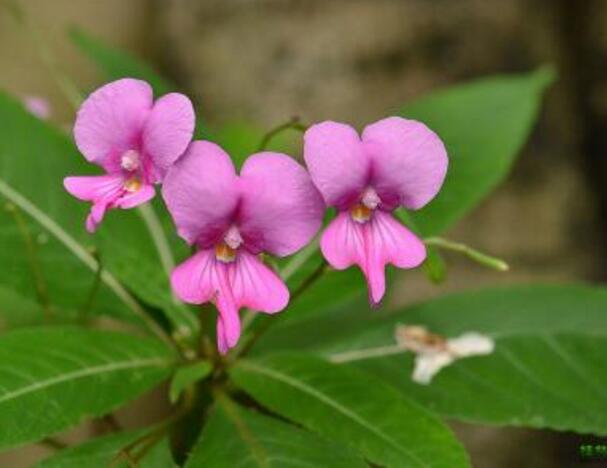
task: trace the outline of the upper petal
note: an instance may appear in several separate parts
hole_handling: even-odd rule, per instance
[[[104,166],[108,156],[116,157],[123,152],[134,147],[138,144],[144,124],[151,111],[153,99],[152,90],[148,83],[140,80],[125,78],[106,84],[92,93],[84,102],[78,112],[74,128],[75,141],[79,149],[89,161]]]
[[[368,182],[370,161],[364,151],[363,146],[356,130],[347,125],[330,121],[326,121],[312,126],[304,134],[304,158],[312,179],[322,194],[327,205],[341,207],[345,207],[356,200],[361,194]]]
[[[287,306],[289,299],[289,292],[282,279],[255,256],[243,250],[239,252],[236,260],[230,270],[230,281],[235,302],[238,307],[247,307],[255,311],[270,313],[275,313],[281,311]]]
[[[191,140],[194,132],[195,120],[194,110],[191,101],[185,95],[177,93],[170,93],[157,100],[145,125],[142,140],[145,155],[149,155],[153,162],[159,179],[161,180],[170,166],[183,154]]]
[[[242,196],[239,214],[239,228],[248,246],[260,251],[266,251],[279,256],[289,255],[307,244],[320,228],[325,207],[320,194],[313,184],[307,171],[290,157],[279,153],[263,152],[249,157],[242,168],[241,175]]]
[[[179,235],[191,244],[196,243],[203,248],[210,246],[228,229],[238,202],[237,176],[229,156],[216,144],[205,141],[195,141],[189,147],[187,151],[168,172],[163,184],[162,195],[177,227]]]
[[[419,209],[429,202],[438,192],[444,180],[448,164],[447,152],[440,138],[423,123],[398,117],[391,117],[379,121],[366,127],[361,135],[366,150],[372,159],[373,186],[386,206],[391,209],[400,204],[411,209]]]

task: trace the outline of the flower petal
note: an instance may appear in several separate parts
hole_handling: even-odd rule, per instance
[[[176,267],[171,274],[171,285],[173,290],[179,299],[190,304],[200,304],[211,301],[215,296],[219,283],[215,269],[215,259],[214,250],[201,250]]]
[[[373,176],[372,185],[379,195],[385,208],[392,209],[399,205],[412,209],[419,209],[429,202],[438,192],[443,183],[447,171],[448,161],[446,150],[440,138],[423,123],[398,117],[391,117],[379,121],[366,127],[362,134],[364,146],[372,161],[372,170]]]
[[[113,175],[91,176],[78,176],[66,177],[64,180],[64,187],[70,194],[79,199],[85,201],[91,201],[114,198],[116,194],[121,191],[124,181],[123,175],[118,174]]]
[[[127,192],[122,196],[115,201],[115,206],[124,209],[129,209],[140,205],[145,203],[154,198],[156,192],[154,186],[150,184],[143,184],[140,189],[134,192]]]
[[[412,377],[413,381],[425,385],[429,384],[434,376],[443,368],[451,364],[455,359],[447,352],[432,352],[430,353],[421,353],[416,355],[415,360],[415,365]]]
[[[196,304],[201,304],[207,302],[214,302],[218,310],[219,314],[217,325],[217,341],[220,352],[225,353],[230,348],[236,345],[240,336],[240,321],[238,313],[238,306],[234,299],[230,282],[230,269],[234,268],[232,264],[227,264],[216,260],[214,251],[209,249],[200,251],[174,269],[171,276],[171,284],[174,291],[179,298],[185,302]]]
[[[86,228],[88,232],[94,232],[102,220],[107,210],[113,207],[113,203],[122,195],[124,179],[119,173],[114,175],[65,177],[64,182],[64,186],[69,193],[80,200],[87,201],[91,201],[93,205],[86,221]]]
[[[330,121],[326,121],[312,126],[304,134],[304,158],[312,179],[322,194],[327,205],[345,208],[359,197],[369,181],[370,160],[364,151],[362,143],[356,131],[351,127],[347,125]]]
[[[331,266],[336,269],[341,270],[345,269],[355,264],[360,266],[363,271],[366,267],[366,257],[363,227],[361,224],[354,222],[348,212],[342,212],[333,220],[332,220],[323,233],[321,238],[320,245],[322,253]]]
[[[247,307],[255,311],[273,314],[282,310],[286,307],[289,301],[289,293],[288,289],[280,277],[264,264],[255,256],[245,251],[240,251],[230,271],[230,280],[235,302],[238,307]]]
[[[467,332],[455,338],[450,339],[447,341],[449,350],[458,358],[477,355],[489,354],[493,352],[495,346],[494,342],[490,337],[474,332]]]
[[[108,168],[115,168],[115,159],[125,151],[136,146],[141,135],[144,123],[151,111],[153,99],[151,87],[144,81],[126,78],[105,85],[94,92],[87,98],[79,109],[74,128],[74,135],[78,148],[89,161]]]
[[[228,155],[216,144],[204,141],[195,141],[189,147],[186,153],[168,172],[163,184],[162,194],[175,223],[180,236],[191,244],[196,243],[202,248],[209,248],[228,229],[237,206],[238,200],[237,177],[232,163]]]
[[[290,157],[279,153],[264,152],[253,155],[247,159],[241,171],[242,198],[239,213],[239,221],[238,226],[247,246],[258,251],[266,251],[278,256],[285,256],[293,253],[307,244],[320,228],[325,208],[321,195],[315,187],[305,169]]]
[[[335,268],[340,270],[356,264],[361,268],[367,280],[369,288],[370,303],[379,304],[385,292],[385,265],[390,264],[402,268],[412,268],[418,266],[425,258],[426,253],[424,244],[412,233],[393,218],[390,214],[377,210],[369,221],[361,224],[353,220],[348,212],[342,212],[329,225],[323,234],[320,243],[322,252],[329,263]]]
[[[185,151],[191,140],[194,132],[195,120],[194,110],[191,102],[185,95],[177,93],[170,93],[157,100],[145,125],[142,137],[144,153],[150,156],[154,164],[159,180],[162,180],[168,169]]]

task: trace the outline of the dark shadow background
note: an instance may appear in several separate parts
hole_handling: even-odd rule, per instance
[[[558,66],[559,82],[549,91],[541,118],[509,181],[448,235],[509,260],[513,270],[506,275],[489,272],[456,257],[450,257],[449,281],[439,287],[431,286],[419,275],[407,276],[392,295],[392,301],[403,303],[443,292],[489,284],[557,280],[604,280],[607,276],[607,1],[601,0],[79,0],[21,0],[21,4],[38,25],[63,68],[87,90],[101,83],[95,69],[68,41],[65,28],[74,24],[97,36],[146,58],[198,101],[202,120],[217,124],[235,120],[251,120],[270,128],[298,114],[305,122],[331,118],[361,125],[382,117],[423,92],[489,74],[528,71],[548,62]],[[456,424],[456,429],[471,452],[475,467],[527,467],[578,466],[577,444],[591,439],[568,434],[512,429],[498,429]],[[10,17],[0,10],[0,86],[19,95],[42,95],[52,102],[55,120],[70,126],[73,114],[36,55],[29,39]],[[48,449],[26,449],[0,458],[1,466],[25,466]],[[150,397],[139,404],[147,414],[161,403]],[[125,422],[137,422],[134,409],[120,415]],[[69,437],[82,438],[82,431],[72,431]]]

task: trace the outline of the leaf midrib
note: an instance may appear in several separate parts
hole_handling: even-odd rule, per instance
[[[26,386],[8,392],[0,396],[0,404],[33,392],[66,382],[71,380],[75,380],[86,377],[128,369],[151,367],[168,367],[171,363],[170,359],[154,357],[156,358],[137,359],[126,361],[116,362],[84,368],[69,372],[53,376],[53,377],[37,381]]]
[[[84,264],[94,273],[98,267],[98,263],[86,250],[83,246],[55,221],[43,212],[33,203],[29,199],[22,195],[4,180],[0,179],[0,193],[14,203],[56,238]],[[101,271],[101,279],[114,293],[120,300],[124,303],[152,329],[162,336],[163,334],[156,324],[152,321],[134,298],[110,272],[105,269]]]
[[[240,361],[239,366],[269,377],[287,384],[295,388],[316,398],[327,405],[333,408],[362,427],[390,445],[399,452],[410,458],[421,466],[426,466],[423,462],[410,451],[406,449],[388,435],[373,426],[359,415],[334,400],[329,396],[317,390],[298,380],[294,379],[288,375],[278,372],[272,369],[265,368],[248,361]]]

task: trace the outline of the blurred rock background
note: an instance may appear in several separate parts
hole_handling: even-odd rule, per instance
[[[489,74],[527,71],[547,62],[558,65],[560,80],[550,91],[539,123],[509,181],[448,235],[508,260],[513,270],[507,274],[492,273],[455,256],[449,256],[449,280],[439,287],[431,286],[418,274],[407,275],[391,300],[402,303],[439,293],[488,284],[551,280],[604,280],[607,276],[607,27],[607,2],[596,0],[128,0],[53,0],[21,0],[21,4],[37,25],[60,66],[86,90],[100,84],[95,68],[70,44],[65,31],[74,24],[100,38],[144,57],[199,101],[203,120],[217,124],[238,120],[254,121],[270,128],[298,114],[305,122],[331,118],[363,126],[429,90]],[[512,429],[481,428],[458,424],[456,429],[466,443],[476,467],[531,467],[576,466],[578,436]],[[55,120],[70,125],[74,115],[36,55],[29,37],[4,11],[0,9],[0,86],[19,95],[42,95],[51,101]],[[48,448],[20,450],[0,457],[1,466],[26,466]],[[134,424],[133,410],[120,415],[121,420]],[[160,405],[152,396],[140,404],[147,408]],[[73,432],[67,437],[82,438],[82,430]]]

